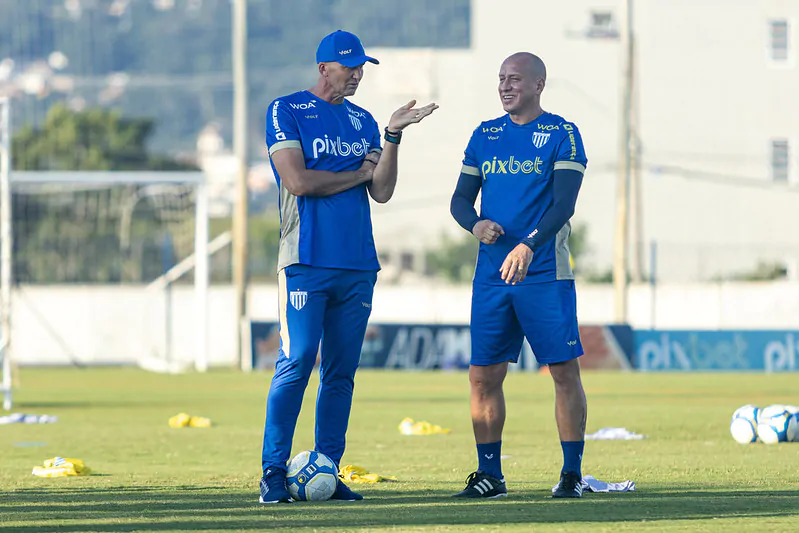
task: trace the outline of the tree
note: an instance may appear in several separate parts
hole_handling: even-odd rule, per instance
[[[13,164],[16,170],[107,170],[196,170],[195,166],[175,161],[166,157],[149,154],[146,142],[154,132],[154,120],[149,118],[123,118],[119,112],[97,108],[78,112],[72,111],[62,102],[51,107],[41,128],[26,127],[16,134],[12,141]]]
[[[585,256],[589,249],[588,242],[588,226],[584,223],[573,223],[572,230],[569,239],[569,247],[571,255],[572,266],[576,273],[580,273],[585,268],[582,268],[581,259]]]
[[[473,273],[479,247],[479,242],[472,234],[465,234],[461,237],[454,239],[446,235],[442,237],[440,246],[426,253],[426,267],[427,273],[435,277],[441,277],[451,282],[462,283],[471,279]]]
[[[260,283],[275,283],[277,279],[277,269],[280,235],[280,223],[278,213],[273,210],[268,210],[263,213],[249,217],[248,241],[249,245],[248,270],[250,281]],[[212,282],[231,282],[232,249],[229,247],[214,256],[212,260]],[[232,218],[218,218],[211,220],[210,233],[213,237],[225,231],[230,231],[232,227]]]
[[[788,268],[783,262],[772,262],[760,260],[755,267],[747,271],[735,272],[726,276],[720,275],[713,277],[713,281],[772,281],[786,278],[788,274]]]

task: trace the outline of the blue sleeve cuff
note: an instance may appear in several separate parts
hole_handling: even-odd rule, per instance
[[[481,220],[474,207],[475,202],[481,186],[481,180],[479,176],[475,176],[471,174],[462,172],[459,179],[451,200],[450,211],[453,217],[461,227],[471,233],[476,223]]]
[[[539,243],[533,238],[525,238],[520,241],[521,244],[525,244],[527,246],[534,252],[536,251],[539,245]]]

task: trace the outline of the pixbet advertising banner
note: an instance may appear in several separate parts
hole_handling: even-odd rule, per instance
[[[634,334],[635,342],[635,355],[633,360],[635,367],[643,371],[758,371],[772,372],[799,371],[799,330],[789,331],[736,331],[636,330]]]

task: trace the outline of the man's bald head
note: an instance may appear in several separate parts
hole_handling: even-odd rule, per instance
[[[499,93],[504,110],[510,114],[512,120],[524,123],[528,122],[541,114],[540,97],[545,87],[546,81],[546,68],[542,60],[536,55],[526,52],[519,52],[510,56],[503,61],[499,74]]]
[[[528,75],[533,79],[541,79],[546,80],[546,67],[543,61],[537,56],[528,52],[517,52],[506,58],[503,64],[511,62],[516,66],[518,70]]]

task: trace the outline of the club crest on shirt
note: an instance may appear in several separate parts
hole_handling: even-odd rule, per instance
[[[550,137],[551,133],[534,132],[532,138],[532,142],[535,147],[540,149],[547,143]]]
[[[348,105],[346,105],[347,112],[352,125],[356,131],[360,131],[363,126],[361,119],[366,117],[366,113],[354,109]]]

